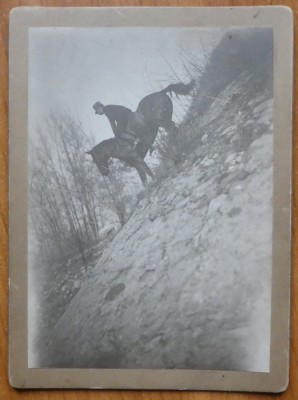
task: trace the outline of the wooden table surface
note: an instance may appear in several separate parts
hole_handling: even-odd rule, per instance
[[[0,400],[23,398],[27,400],[41,399],[72,400],[102,399],[117,400],[121,399],[130,400],[136,399],[151,400],[174,400],[178,399],[189,400],[219,400],[234,399],[238,400],[255,399],[279,399],[286,400],[298,398],[298,305],[297,240],[296,236],[297,228],[297,197],[296,184],[298,173],[298,140],[294,137],[294,173],[293,206],[293,251],[291,329],[291,355],[290,384],[286,392],[277,395],[230,393],[192,392],[132,391],[84,391],[80,390],[56,391],[18,391],[11,388],[8,382],[7,373],[7,337],[8,325],[7,321],[8,299],[8,202],[7,198],[8,188],[8,81],[8,20],[10,9],[19,6],[233,6],[284,5],[292,8],[295,18],[295,37],[297,37],[298,27],[298,0],[156,0],[27,0],[0,0],[0,111],[0,259],[0,391]],[[296,115],[297,105],[294,105],[294,129],[297,121]],[[295,94],[297,95],[298,85],[295,81]],[[295,49],[295,61],[297,61],[297,49]]]

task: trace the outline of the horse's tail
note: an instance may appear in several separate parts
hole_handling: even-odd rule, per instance
[[[185,84],[181,82],[175,84],[171,84],[169,85],[165,88],[160,91],[160,93],[168,93],[172,94],[173,91],[176,95],[188,95],[192,90],[195,86],[195,80],[193,79],[187,84]]]

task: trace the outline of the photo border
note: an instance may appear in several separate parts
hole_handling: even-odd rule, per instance
[[[194,7],[184,8],[180,7],[60,8],[20,7],[12,10],[10,18],[9,73],[9,229],[10,236],[9,249],[10,288],[9,293],[9,377],[11,385],[16,388],[77,388],[100,389],[203,390],[278,392],[285,390],[288,384],[289,366],[290,275],[291,255],[291,203],[292,163],[292,102],[293,80],[293,16],[290,8],[282,6],[262,7],[214,7],[210,8]],[[203,370],[83,369],[28,368],[28,182],[28,32],[30,27],[122,27],[120,26],[163,27],[175,26],[208,28],[217,27],[272,27],[274,34],[274,152],[273,199],[272,285],[270,373],[250,372]]]

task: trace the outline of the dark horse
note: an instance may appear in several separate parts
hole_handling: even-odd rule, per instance
[[[103,141],[96,145],[92,150],[86,153],[91,155],[93,160],[101,174],[108,177],[110,171],[109,166],[109,162],[110,158],[114,158],[124,162],[130,166],[135,167],[144,185],[147,183],[147,174],[153,178],[153,174],[141,155],[139,153],[138,149],[133,150],[133,147],[131,143],[125,140],[112,138]]]
[[[99,170],[106,177],[109,173],[109,162],[110,158],[115,158],[125,162],[129,165],[135,167],[143,183],[147,182],[147,174],[153,178],[153,174],[144,159],[149,149],[151,149],[160,127],[164,128],[170,134],[176,133],[177,128],[172,120],[173,108],[173,104],[171,99],[167,94],[186,95],[190,93],[194,86],[194,80],[188,84],[179,83],[175,84],[171,84],[164,89],[146,96],[140,102],[135,112],[132,112],[129,118],[126,130],[123,134],[123,139],[116,139],[114,138],[106,140],[100,143],[87,153],[91,155]],[[131,143],[137,138],[139,140],[137,144]]]

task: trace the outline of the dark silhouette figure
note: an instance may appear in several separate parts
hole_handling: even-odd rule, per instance
[[[132,112],[131,110],[123,106],[119,105],[110,105],[104,106],[101,102],[96,102],[93,107],[95,111],[95,114],[102,115],[106,115],[109,121],[116,138],[120,136],[126,129],[129,117]]]
[[[130,166],[135,167],[144,185],[147,183],[147,174],[153,178],[153,174],[141,155],[139,153],[137,148],[133,149],[132,145],[128,141],[119,139],[112,138],[103,141],[97,145],[90,151],[86,153],[90,154],[98,169],[101,174],[108,177],[110,171],[109,166],[109,161],[111,158],[115,158],[126,163]]]
[[[165,128],[169,133],[174,133],[177,129],[172,119],[173,109],[173,103],[167,93],[179,95],[188,95],[194,87],[195,83],[193,79],[189,84],[178,83],[169,85],[160,91],[156,92],[144,97],[140,102],[136,111],[134,112],[124,106],[116,105],[109,105],[105,106],[100,102],[96,102],[93,107],[97,115],[106,115],[109,121],[116,138],[121,138],[131,140],[132,137],[137,138],[146,143],[151,141],[152,135],[152,131],[158,131],[159,127]],[[149,138],[145,137],[149,134]]]
[[[194,87],[194,80],[188,84],[179,83],[175,84],[171,84],[164,89],[146,96],[141,100],[136,111],[134,112],[122,106],[110,105],[104,106],[99,102],[95,103],[93,107],[96,113],[100,115],[105,114],[109,119],[116,138],[109,139],[100,143],[87,153],[91,155],[99,170],[106,177],[109,173],[109,158],[116,158],[136,168],[143,183],[147,182],[147,174],[153,178],[153,174],[144,160],[147,153],[151,149],[160,127],[165,128],[169,135],[177,133],[177,128],[172,120],[173,108],[173,104],[171,99],[167,94],[185,95],[189,94]]]

